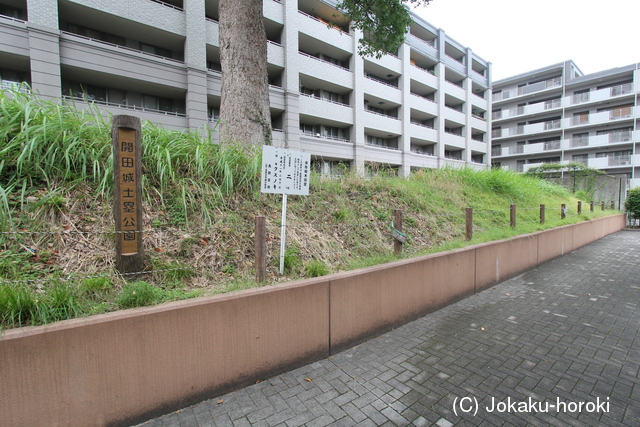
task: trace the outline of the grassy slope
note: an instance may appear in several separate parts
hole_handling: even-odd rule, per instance
[[[393,209],[404,210],[404,231],[410,238],[403,257],[465,245],[463,208],[474,207],[474,243],[542,229],[537,222],[540,202],[548,206],[546,228],[593,216],[575,216],[576,200],[566,190],[536,179],[499,170],[476,172],[469,170],[424,170],[407,179],[379,176],[369,180],[351,174],[341,179],[323,179],[313,175],[309,197],[289,197],[286,277],[277,276],[281,196],[259,193],[259,151],[231,144],[212,145],[198,133],[170,132],[145,124],[143,129],[145,220],[145,248],[149,273],[137,282],[128,282],[114,275],[113,256],[112,181],[110,127],[97,111],[81,112],[62,104],[42,102],[21,93],[0,96],[0,231],[23,230],[24,234],[0,234],[0,328],[39,324],[74,317],[253,286],[253,226],[255,215],[265,215],[268,221],[269,283],[360,267],[394,259],[389,228]],[[515,231],[509,228],[509,204],[517,204],[519,226]],[[568,203],[570,218],[559,222],[560,203]]]

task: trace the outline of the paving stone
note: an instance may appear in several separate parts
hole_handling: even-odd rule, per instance
[[[339,354],[223,396],[224,404],[216,404],[219,397],[147,422],[146,426],[318,426],[438,426],[551,425],[584,426],[615,425],[640,426],[640,337],[637,332],[640,320],[640,232],[622,231],[567,254],[475,295]],[[609,410],[591,413],[584,411],[515,412],[511,410],[488,412],[491,402],[534,402],[554,404],[559,400],[566,403],[604,401],[609,396]],[[464,397],[466,403],[478,402],[477,414],[462,411],[459,405]]]

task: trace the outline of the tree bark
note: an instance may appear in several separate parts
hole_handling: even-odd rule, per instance
[[[263,0],[219,0],[219,9],[220,56],[222,76],[222,87],[219,130],[223,139],[250,144],[271,144],[271,121],[270,117],[267,66],[267,44],[263,18]]]

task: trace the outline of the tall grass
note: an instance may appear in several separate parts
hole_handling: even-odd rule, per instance
[[[63,182],[67,188],[74,184],[87,183],[94,188],[96,197],[108,199],[112,196],[113,168],[110,123],[95,106],[82,111],[61,100],[45,101],[21,91],[0,92],[0,226],[10,218],[12,208],[8,194],[16,192],[24,196],[30,187],[43,186],[50,187]],[[226,201],[228,196],[239,189],[252,189],[256,186],[260,163],[260,155],[257,148],[232,143],[212,144],[209,130],[177,132],[163,129],[145,121],[142,131],[143,192],[149,202],[178,205],[184,216],[193,211],[205,212]],[[210,216],[205,215],[205,220],[213,220]]]

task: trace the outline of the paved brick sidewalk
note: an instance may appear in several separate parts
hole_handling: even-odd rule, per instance
[[[483,292],[339,354],[235,392],[199,404],[148,422],[144,426],[402,426],[501,425],[640,426],[640,309],[640,232],[621,231]],[[462,409],[477,409],[477,414],[461,412],[460,404],[462,397]],[[489,411],[493,405],[504,411]],[[579,411],[579,402],[586,402]]]

